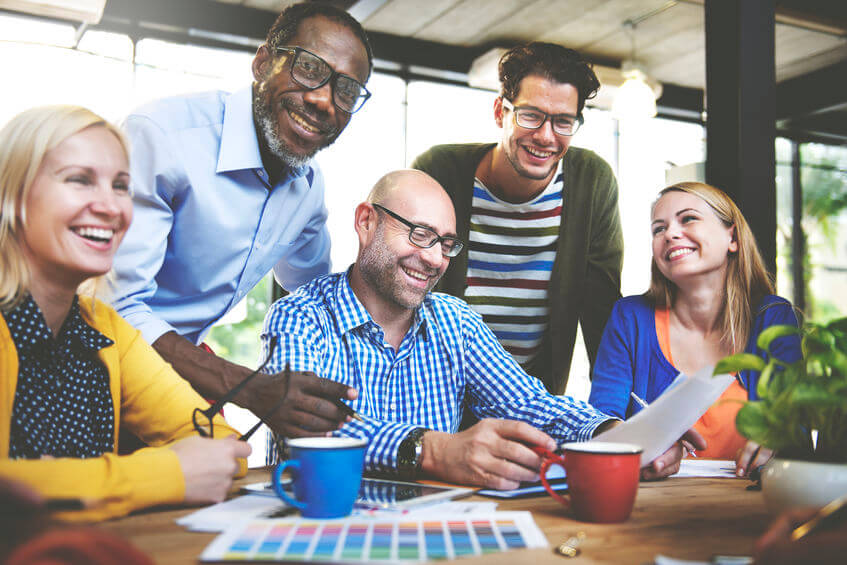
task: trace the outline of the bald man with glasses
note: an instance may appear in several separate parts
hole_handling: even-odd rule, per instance
[[[549,394],[539,381],[526,374],[499,343],[480,317],[458,298],[431,291],[450,264],[465,248],[456,233],[456,219],[449,196],[433,178],[417,170],[400,170],[385,175],[355,211],[354,227],[359,244],[357,259],[347,271],[320,277],[276,302],[268,312],[262,336],[271,370],[307,371],[357,389],[360,395],[349,404],[358,415],[333,434],[368,439],[365,466],[368,471],[397,474],[408,479],[429,478],[501,489],[514,488],[522,481],[537,480],[541,461],[532,446],[554,449],[559,442],[587,440],[618,422],[584,402]],[[676,473],[683,450],[676,444],[642,472],[646,479]],[[483,420],[463,432],[458,429],[465,407]]]

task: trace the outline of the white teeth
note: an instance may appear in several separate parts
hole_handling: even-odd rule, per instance
[[[527,147],[526,148],[527,152],[528,152],[532,155],[541,158],[546,158],[553,154],[551,153],[553,152],[546,152],[540,151]]]
[[[81,227],[73,229],[77,234],[83,237],[101,240],[110,240],[114,235],[114,230],[110,229],[91,227]]]
[[[417,279],[418,280],[425,281],[429,278],[427,276],[417,272],[409,270],[410,269],[403,268],[403,271],[408,275],[413,278]]]
[[[690,249],[686,248],[684,249],[679,249],[675,250],[668,254],[668,259],[672,260],[673,259],[680,256],[685,255],[692,253],[693,253],[693,249]]]
[[[312,126],[304,120],[297,114],[289,110],[288,112],[290,117],[299,125],[304,129],[312,133],[319,133],[318,129]]]

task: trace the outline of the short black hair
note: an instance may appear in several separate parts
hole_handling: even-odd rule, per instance
[[[265,40],[272,53],[276,47],[285,44],[296,35],[301,23],[305,20],[317,16],[321,16],[336,22],[350,29],[362,43],[366,50],[368,62],[368,79],[373,69],[373,54],[371,46],[365,31],[359,22],[348,13],[331,4],[324,2],[305,2],[291,5],[281,12],[268,32]]]
[[[574,85],[578,92],[578,115],[581,116],[586,100],[593,98],[596,94],[600,84],[591,66],[577,51],[555,44],[543,42],[533,42],[511,48],[502,55],[499,62],[499,77],[501,84],[501,96],[512,101],[518,96],[521,81],[528,75],[539,75],[555,82]]]

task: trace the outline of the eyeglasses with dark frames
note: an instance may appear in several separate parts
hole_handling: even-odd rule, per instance
[[[290,67],[290,73],[295,82],[310,90],[314,90],[330,82],[332,87],[334,105],[344,112],[351,114],[357,112],[364,104],[371,95],[364,85],[352,77],[337,72],[322,58],[300,47],[275,47],[276,54],[288,53],[293,55]]]
[[[192,414],[192,421],[195,429],[201,437],[213,437],[213,418],[223,407],[226,403],[231,401],[254,377],[262,372],[272,358],[278,341],[278,336],[273,336],[270,340],[267,356],[259,367],[212,405],[205,409],[195,408]],[[290,377],[290,365],[286,363],[284,375],[284,389],[279,401],[263,418],[248,431],[239,438],[240,441],[245,441],[251,437],[264,421],[268,420],[282,405],[287,396]]]
[[[464,246],[463,242],[454,237],[446,236],[441,236],[431,229],[431,228],[413,223],[381,205],[377,204],[372,204],[375,208],[383,212],[405,225],[409,228],[409,241],[416,246],[422,248],[431,248],[437,243],[441,243],[442,254],[447,257],[451,258],[457,256],[462,250]]]
[[[548,114],[534,107],[526,107],[514,106],[506,97],[501,98],[503,107],[513,112],[517,125],[523,128],[530,129],[540,129],[548,119],[551,121],[552,129],[556,134],[564,136],[572,136],[578,131],[584,120],[582,116],[575,116],[568,114],[558,114],[554,115]]]

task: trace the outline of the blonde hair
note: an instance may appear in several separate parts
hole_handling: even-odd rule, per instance
[[[23,298],[28,290],[31,276],[20,241],[22,229],[26,222],[26,202],[30,190],[47,153],[78,132],[91,127],[104,127],[116,136],[128,158],[129,154],[128,143],[120,130],[100,116],[83,107],[64,105],[34,107],[12,118],[0,131],[0,310],[6,311],[17,305]]]
[[[728,253],[725,287],[721,309],[718,315],[718,325],[722,333],[722,342],[734,352],[743,350],[749,337],[755,316],[754,309],[765,295],[774,293],[773,285],[757,246],[754,235],[740,210],[729,196],[718,188],[700,182],[682,182],[663,189],[651,207],[651,214],[659,200],[668,192],[677,191],[694,195],[706,202],[726,227],[735,226],[735,237],[738,247],[737,251]],[[663,275],[653,259],[651,263],[651,283],[646,295],[657,307],[672,308],[677,286]]]

